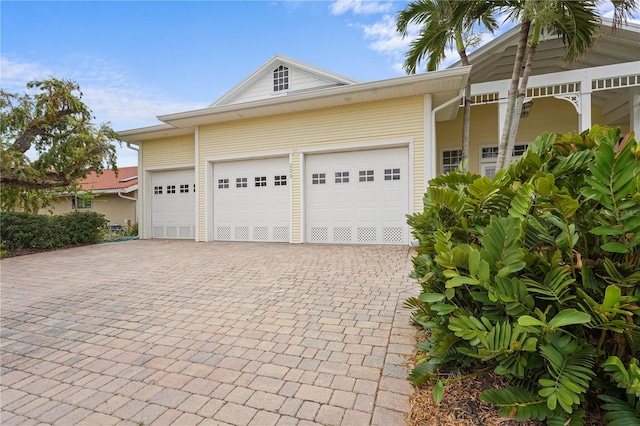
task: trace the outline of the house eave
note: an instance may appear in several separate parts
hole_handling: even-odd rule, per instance
[[[188,129],[196,126],[250,118],[260,117],[361,103],[428,94],[451,93],[451,97],[458,95],[459,90],[465,86],[471,67],[458,67],[458,68],[382,80],[321,89],[310,92],[296,93],[244,103],[220,106],[158,116],[158,119],[176,128]],[[134,130],[119,133],[127,138]],[[162,129],[157,131],[150,129],[159,135],[162,131],[171,131]],[[137,136],[143,135],[138,131]]]
[[[160,124],[160,125],[117,131],[119,136],[122,141],[137,145],[140,141],[152,139],[193,134],[195,130],[194,128],[184,127],[179,128],[169,124]]]

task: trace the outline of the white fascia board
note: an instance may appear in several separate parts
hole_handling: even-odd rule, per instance
[[[81,189],[76,192],[80,193],[90,193],[98,195],[105,194],[113,194],[122,193],[124,194],[129,193],[138,189],[138,185],[137,184],[130,187],[124,188],[100,189],[90,189],[92,188],[85,189]],[[73,192],[64,192],[60,194],[67,195],[73,195]]]
[[[141,141],[156,138],[161,138],[173,136],[179,136],[191,134],[195,133],[195,128],[191,128],[187,127],[179,128],[169,124],[163,123],[163,124],[152,126],[127,130],[117,131],[118,136],[122,141],[138,145]]]
[[[276,98],[264,99],[243,103],[213,107],[159,116],[159,120],[176,127],[192,127],[197,125],[228,121],[242,118],[264,116],[299,111],[310,110],[322,107],[347,105],[352,104],[350,96],[361,95],[364,103],[407,96],[421,95],[430,92],[424,89],[424,84],[443,82],[453,83],[445,90],[454,92],[456,97],[459,90],[464,87],[472,66],[468,66],[376,81],[327,88],[309,92],[290,94]],[[313,103],[325,101],[321,106]],[[277,112],[273,111],[272,107],[278,107]],[[441,90],[432,90],[433,94]]]

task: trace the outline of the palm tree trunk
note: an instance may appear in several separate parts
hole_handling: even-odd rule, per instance
[[[526,96],[528,81],[532,68],[540,38],[541,26],[538,22],[536,22],[533,29],[531,42],[523,74],[520,83],[515,108],[513,114],[513,120],[509,132],[509,136],[506,153],[512,154],[515,143],[524,100]]]
[[[462,142],[462,163],[465,171],[468,171],[469,165],[469,160],[470,146],[469,148],[470,132],[471,106],[471,81],[469,77],[465,86],[464,105],[463,129]],[[458,44],[458,50],[461,60],[463,66],[469,66],[469,61],[463,44],[461,31],[456,36],[457,46]]]
[[[505,119],[503,127],[502,135],[498,149],[498,157],[496,161],[496,171],[505,167],[509,138],[509,134],[514,118],[514,113],[522,65],[524,61],[527,41],[531,24],[531,20],[524,20],[521,25],[520,35],[512,75],[511,85],[509,92],[507,108]]]

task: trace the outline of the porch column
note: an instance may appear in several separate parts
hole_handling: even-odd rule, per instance
[[[499,144],[502,139],[504,129],[504,125],[507,111],[508,97],[508,92],[501,91],[499,92],[498,111],[498,139],[497,144]]]
[[[640,139],[640,88],[636,88],[629,93],[630,98],[629,101],[630,115],[630,130],[634,131],[636,140]]]
[[[578,108],[579,118],[579,133],[591,128],[592,124],[592,102],[591,104],[592,83],[591,79],[587,79],[581,81],[579,109]]]

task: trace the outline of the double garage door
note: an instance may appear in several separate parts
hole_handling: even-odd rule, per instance
[[[409,164],[407,147],[305,155],[302,200],[304,204],[302,222],[304,229],[304,241],[310,243],[380,244],[409,244],[409,234],[405,216],[409,211]],[[291,242],[292,199],[290,166],[288,157],[282,157],[213,163],[212,211],[213,239],[221,241]],[[154,238],[195,238],[195,190],[193,169],[152,174],[152,218]]]

